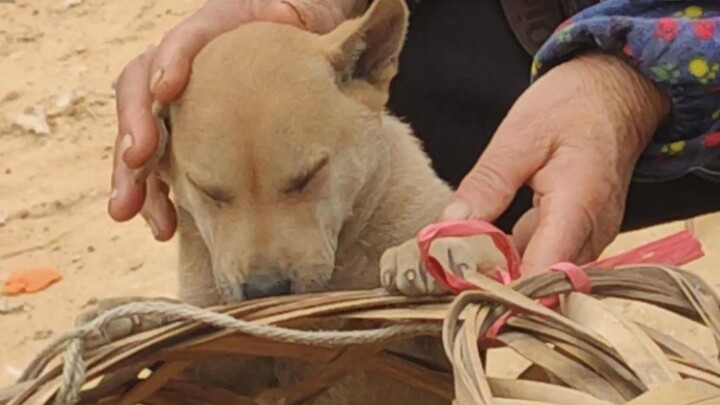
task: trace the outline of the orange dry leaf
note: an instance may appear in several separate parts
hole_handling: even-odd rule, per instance
[[[10,275],[4,282],[2,289],[3,295],[15,295],[23,293],[32,293],[40,291],[46,288],[52,284],[60,280],[62,276],[58,270],[53,268],[30,268],[28,269],[20,269],[13,272]]]

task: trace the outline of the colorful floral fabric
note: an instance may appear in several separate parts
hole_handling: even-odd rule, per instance
[[[720,1],[638,0],[605,0],[597,5],[584,10],[561,25],[536,55],[532,70],[533,80],[556,65],[568,59],[578,52],[595,48],[617,54],[634,64],[640,72],[653,81],[669,95],[673,103],[670,121],[660,128],[638,162],[636,173],[636,180],[657,181],[679,177],[690,172],[720,181],[720,26]]]

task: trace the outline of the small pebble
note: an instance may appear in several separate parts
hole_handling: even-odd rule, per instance
[[[82,2],[82,0],[65,0],[64,4],[64,8],[67,9],[73,8],[81,4]]]
[[[47,119],[45,112],[40,106],[36,106],[29,110],[17,115],[14,121],[14,125],[25,131],[38,135],[49,135],[51,131]]]
[[[14,101],[20,98],[20,93],[17,91],[10,91],[2,98],[2,102],[9,102]]]
[[[129,266],[128,271],[131,272],[136,271],[141,268],[143,267],[144,263],[140,262],[138,263],[134,263]]]
[[[71,106],[74,102],[76,98],[74,93],[72,91],[67,91],[58,95],[55,102],[55,106],[61,109],[65,109]]]
[[[0,300],[0,315],[6,315],[23,313],[29,310],[30,306],[25,303],[13,306],[10,306],[6,300]]]
[[[45,340],[49,338],[55,333],[51,330],[47,329],[48,330],[44,330],[36,331],[34,334],[32,339],[37,341],[38,340]]]

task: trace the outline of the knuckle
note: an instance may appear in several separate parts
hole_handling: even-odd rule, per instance
[[[591,240],[596,241],[597,246],[604,246],[611,241],[619,232],[624,214],[625,202],[624,196],[620,195],[610,187],[600,186],[597,190],[590,195],[583,201],[578,202],[579,218],[585,227],[586,234],[590,235]]]
[[[191,23],[191,19],[189,19],[177,25],[168,31],[162,36],[158,49],[167,48],[168,44],[172,45],[174,43],[178,42],[184,35],[187,30],[187,26]]]
[[[188,39],[194,39],[206,43],[211,39],[211,25],[206,19],[202,18],[197,15],[194,15],[173,28],[164,35],[158,47],[158,52],[168,52],[184,58],[187,52]]]
[[[151,63],[154,53],[144,52],[133,59],[123,67],[117,81],[121,84],[130,76],[134,74],[139,70],[147,66]]]
[[[494,165],[488,164],[484,162],[479,162],[477,166],[469,173],[463,181],[463,186],[468,187],[480,198],[487,200],[497,199],[496,204],[506,204],[511,201],[515,193],[515,182],[513,178],[510,174],[497,169]]]

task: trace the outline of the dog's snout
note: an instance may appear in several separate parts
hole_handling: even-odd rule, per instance
[[[249,278],[242,286],[243,292],[245,299],[253,299],[266,297],[287,295],[292,292],[292,283],[290,279],[271,275],[259,275]]]

